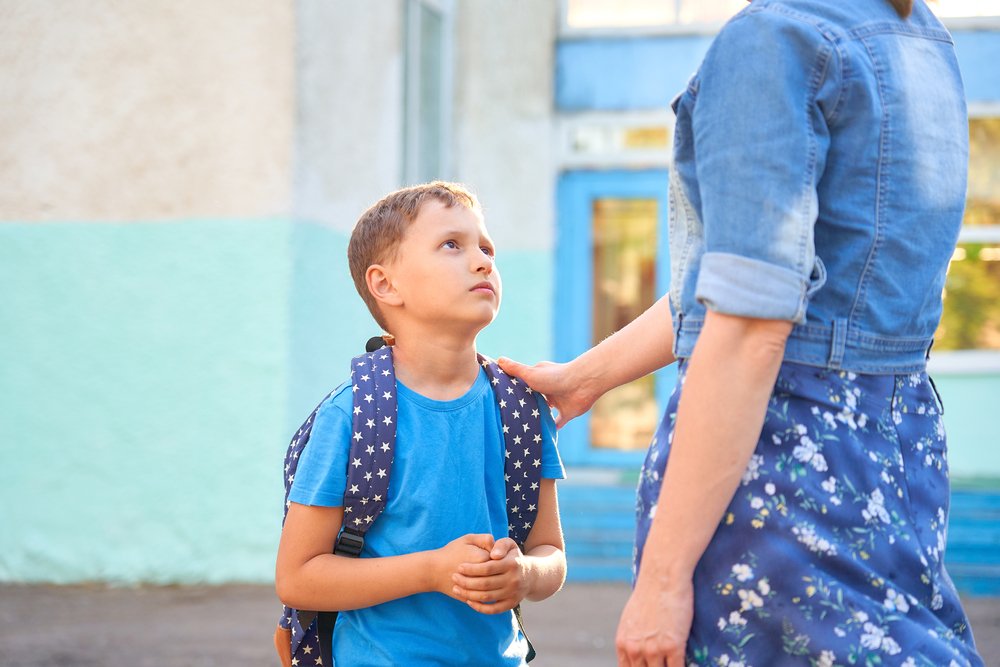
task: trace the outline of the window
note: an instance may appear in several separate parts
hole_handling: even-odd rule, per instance
[[[404,123],[403,184],[411,184],[449,177],[450,168],[448,154],[451,107],[451,75],[453,8],[449,0],[408,0],[406,5],[405,36],[406,65],[404,91]]]
[[[977,17],[996,16],[1000,15],[1000,0],[927,0],[928,5],[940,18],[963,17]]]
[[[564,0],[564,24],[571,29],[661,28],[666,27],[717,26],[748,5],[746,0]],[[1000,16],[1000,0],[927,0],[929,6],[940,18],[967,18]]]
[[[556,361],[565,361],[578,356],[643,312],[667,291],[670,275],[667,235],[667,168],[647,169],[581,169],[561,172],[557,186],[557,229],[555,285],[554,353]],[[677,373],[675,364],[602,397],[589,412],[569,422],[560,431],[560,450],[567,465],[630,467],[639,465],[676,382]]]
[[[657,298],[656,264],[657,248],[658,203],[656,199],[604,197],[593,200],[593,224],[592,344],[596,344],[628,324],[653,304]],[[597,401],[591,411],[590,440],[594,447],[632,450],[647,448],[656,427],[659,414],[655,393],[654,375],[650,375],[610,391]]]
[[[941,323],[935,337],[935,350],[1000,350],[1000,116],[970,118],[970,151],[968,192],[965,215],[958,245],[950,262],[944,295],[944,310]]]
[[[696,24],[721,23],[746,6],[746,0],[718,0],[712,3],[701,0],[566,0],[565,16],[567,26],[575,29],[668,26],[684,26]]]

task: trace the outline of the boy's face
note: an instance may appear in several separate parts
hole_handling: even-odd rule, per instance
[[[494,245],[479,214],[461,205],[448,207],[435,199],[422,204],[416,217],[406,230],[390,268],[393,283],[401,297],[407,316],[439,327],[473,325],[477,332],[491,322],[496,316],[501,298],[501,279],[494,262]]]

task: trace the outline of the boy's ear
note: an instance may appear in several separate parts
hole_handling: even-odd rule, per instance
[[[397,306],[402,305],[402,298],[394,286],[390,272],[386,267],[378,264],[374,264],[369,267],[366,272],[366,283],[369,290],[372,295],[379,303],[391,306]]]

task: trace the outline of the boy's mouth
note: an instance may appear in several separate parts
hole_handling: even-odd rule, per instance
[[[477,284],[470,289],[470,291],[474,291],[487,290],[491,293],[495,294],[495,289],[493,285],[488,282],[483,281]]]

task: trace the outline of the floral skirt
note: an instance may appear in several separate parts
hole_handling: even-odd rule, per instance
[[[758,443],[740,485],[695,572],[695,614],[687,650],[688,664],[742,667],[864,665],[951,666],[981,665],[969,625],[944,564],[949,495],[945,437],[938,401],[926,374],[860,375],[785,362],[781,368]],[[685,371],[682,365],[677,385],[643,465],[638,488],[635,566],[657,555],[642,551],[655,512]]]

